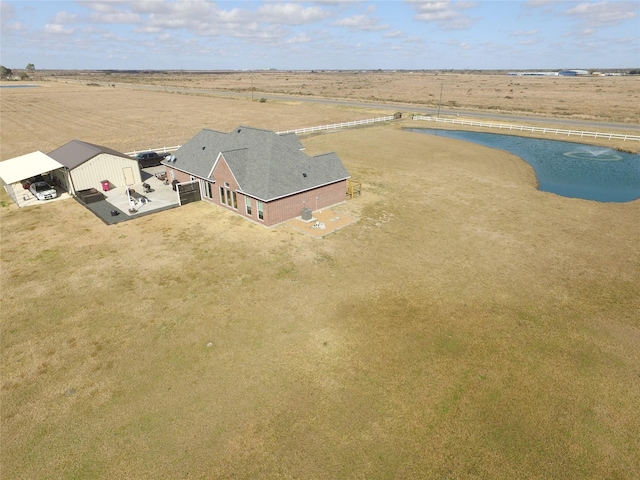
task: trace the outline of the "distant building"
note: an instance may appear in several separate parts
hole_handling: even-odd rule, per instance
[[[589,75],[589,72],[585,70],[578,70],[572,69],[574,70],[563,70],[559,72],[558,73],[559,76],[576,76]]]
[[[509,72],[508,75],[511,76],[557,76],[559,72],[535,72],[525,71],[523,72]]]

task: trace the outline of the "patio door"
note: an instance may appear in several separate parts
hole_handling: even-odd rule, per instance
[[[123,172],[125,181],[125,185],[129,186],[134,184],[135,183],[133,173],[133,171],[131,167],[125,167],[124,169],[123,167]]]

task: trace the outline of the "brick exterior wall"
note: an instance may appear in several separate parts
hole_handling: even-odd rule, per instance
[[[258,219],[257,199],[251,199],[251,215],[246,215],[246,196],[236,191],[239,187],[225,160],[221,157],[213,173],[215,184],[209,180],[199,179],[203,200],[228,209],[244,217],[268,226],[273,226],[293,218],[300,216],[303,208],[310,208],[314,211],[325,208],[344,202],[346,198],[346,180],[344,180],[276,200],[267,203],[263,202],[263,208],[264,216],[263,220]],[[180,182],[190,182],[190,175],[166,165],[167,177],[171,183],[174,178]],[[220,186],[231,192],[236,192],[236,198],[237,208],[228,205],[220,200]],[[209,193],[207,184],[210,184],[211,198],[207,197]]]
[[[167,180],[168,178],[170,185],[174,179],[179,181],[181,183],[190,181],[190,175],[188,174],[172,168],[168,166],[164,166],[166,167]]]
[[[309,208],[313,211],[329,207],[346,201],[346,180],[338,182],[270,202],[265,205],[265,217],[264,221],[265,225],[270,226],[277,224],[296,217],[300,216],[303,208]]]

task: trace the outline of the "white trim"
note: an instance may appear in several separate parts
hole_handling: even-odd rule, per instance
[[[263,203],[267,203],[284,198],[302,193],[309,191],[346,180],[352,177],[348,176],[334,181],[328,182],[314,186],[309,188],[272,198],[268,200],[263,199],[254,195],[249,194],[241,190],[238,191],[242,194],[263,202]]]
[[[212,176],[214,171],[218,164],[221,156],[224,161],[230,173],[231,173],[235,183],[241,191],[241,187],[240,184],[234,174],[233,171],[224,157],[224,156],[223,152],[220,152],[209,174],[209,178],[213,178]]]
[[[256,206],[256,219],[260,222],[264,222],[264,215],[265,211],[264,206],[265,202],[259,201],[257,201]],[[261,206],[257,204],[262,204],[262,208],[259,207]],[[259,217],[262,212],[262,218]]]
[[[215,169],[218,163],[221,156],[222,156],[222,152],[220,152],[217,157],[208,175],[209,178],[213,178],[212,176]]]

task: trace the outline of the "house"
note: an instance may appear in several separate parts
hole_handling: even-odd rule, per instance
[[[63,165],[63,169],[52,172],[58,184],[74,195],[79,191],[90,189],[107,189],[113,187],[119,187],[142,183],[141,174],[137,160],[109,148],[77,140],[73,140],[49,153],[48,156]]]
[[[167,159],[162,162],[166,167],[168,179],[173,183],[191,183],[199,188],[202,199],[228,209],[242,216],[267,226],[272,226],[302,215],[303,211],[308,212],[328,207],[346,201],[346,181],[350,176],[335,152],[310,157],[303,152],[304,148],[295,134],[278,135],[271,131],[241,126],[228,133],[203,129]]]

